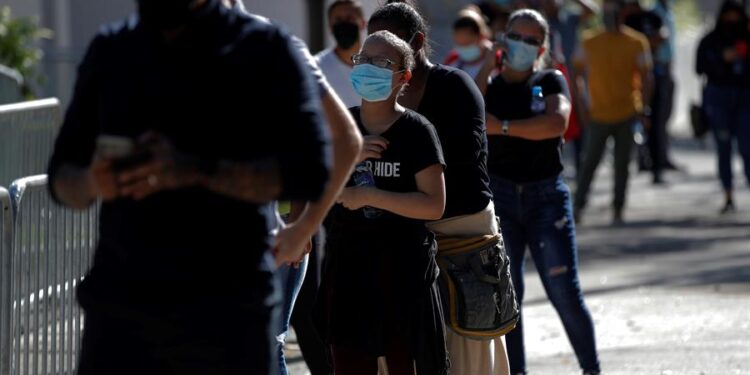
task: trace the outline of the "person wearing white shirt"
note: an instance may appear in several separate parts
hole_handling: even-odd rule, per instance
[[[318,53],[315,57],[320,68],[323,72],[331,86],[347,107],[360,106],[361,98],[353,89],[349,77],[353,68],[351,57],[358,52],[361,47],[361,36],[366,24],[363,8],[360,2],[355,0],[336,0],[328,7],[328,19],[329,27],[336,41],[336,45]]]

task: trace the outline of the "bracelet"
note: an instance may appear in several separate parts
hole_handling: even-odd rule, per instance
[[[504,135],[509,135],[509,122],[508,120],[504,120],[502,121],[501,134]]]

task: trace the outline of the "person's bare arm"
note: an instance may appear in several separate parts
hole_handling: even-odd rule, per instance
[[[65,205],[74,209],[85,209],[95,202],[97,198],[101,196],[105,200],[109,200],[115,198],[117,194],[114,176],[111,171],[109,162],[100,161],[102,162],[94,162],[90,168],[81,167],[70,164],[64,164],[59,167],[55,179],[51,182],[57,198]]]
[[[382,209],[404,217],[423,220],[437,220],[442,217],[445,206],[445,187],[443,171],[443,165],[435,164],[417,173],[415,177],[418,191],[405,193],[387,191],[369,186],[349,187],[344,190],[337,200],[347,208],[354,210],[367,206]]]
[[[351,115],[339,97],[334,93],[329,91],[322,99],[322,106],[331,131],[334,160],[329,181],[320,199],[314,202],[309,202],[300,213],[298,217],[279,233],[276,241],[277,263],[292,262],[297,261],[302,256],[305,245],[318,230],[322,222],[351,175],[353,169],[362,147],[362,138]]]
[[[486,95],[487,88],[489,83],[489,80],[494,70],[497,66],[497,50],[493,45],[492,47],[484,46],[485,51],[485,60],[480,70],[475,78],[475,82],[480,91],[482,96]]]
[[[544,114],[526,119],[509,121],[509,131],[508,136],[516,137],[531,140],[542,140],[554,138],[561,136],[567,128],[571,107],[570,102],[567,97],[561,94],[551,95],[545,98],[546,106],[546,110]],[[487,115],[487,133],[490,135],[502,135],[502,121],[489,113]]]

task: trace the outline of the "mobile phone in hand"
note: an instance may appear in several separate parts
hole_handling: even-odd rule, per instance
[[[98,158],[113,160],[112,166],[114,170],[123,170],[146,162],[151,159],[151,153],[146,149],[137,145],[133,139],[127,137],[114,135],[101,135],[97,138],[96,145],[96,154]]]
[[[99,135],[96,141],[96,156],[103,159],[123,159],[132,155],[135,150],[135,143],[131,138],[113,135]]]

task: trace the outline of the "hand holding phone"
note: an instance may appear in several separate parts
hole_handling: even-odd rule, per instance
[[[137,145],[133,139],[124,136],[110,135],[105,134],[98,137],[96,143],[96,157],[100,159],[112,161],[112,168],[117,171],[129,168],[146,162],[151,159],[151,153],[147,148]]]
[[[100,135],[96,141],[96,157],[103,159],[123,159],[132,155],[135,149],[135,142],[131,139],[127,137],[111,135]]]

